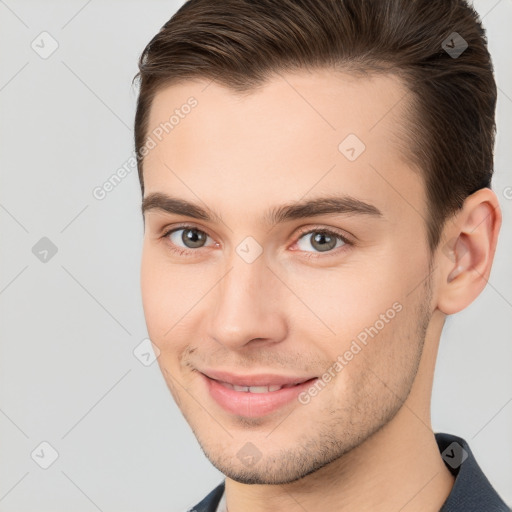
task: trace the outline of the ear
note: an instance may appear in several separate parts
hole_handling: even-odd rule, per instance
[[[502,219],[502,215],[496,194],[488,188],[483,188],[468,196],[464,202],[463,206],[445,226],[441,240],[438,257],[439,269],[438,308],[447,315],[456,313],[464,309],[481,293],[487,282],[490,274]]]

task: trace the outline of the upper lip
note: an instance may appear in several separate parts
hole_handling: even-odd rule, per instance
[[[211,379],[239,386],[247,386],[251,387],[260,386],[268,386],[275,385],[282,386],[302,383],[317,377],[313,376],[289,376],[266,373],[249,375],[239,375],[224,371],[207,369],[200,372]]]

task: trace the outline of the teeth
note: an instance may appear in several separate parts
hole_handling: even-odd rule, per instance
[[[271,385],[269,386],[246,386],[232,385],[228,383],[222,382],[221,383],[223,386],[229,389],[232,389],[239,392],[262,393],[272,392],[280,390],[283,387],[290,387],[288,386]]]

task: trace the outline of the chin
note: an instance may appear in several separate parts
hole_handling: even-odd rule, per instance
[[[257,448],[251,443],[246,443],[241,450],[233,451],[233,444],[230,445],[231,450],[220,446],[206,448],[200,443],[202,451],[214,467],[230,479],[243,484],[252,485],[280,485],[293,483],[325,467],[337,460],[354,447],[344,446],[334,440],[330,440],[325,447],[319,448],[313,441],[308,448],[299,442],[286,449],[276,449],[274,453],[260,454],[261,458],[250,464],[244,464],[242,452],[246,448],[246,453],[256,453]],[[246,446],[251,446],[248,452]]]

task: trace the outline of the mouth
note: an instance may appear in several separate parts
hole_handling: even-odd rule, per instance
[[[199,372],[206,385],[206,392],[225,411],[239,416],[252,417],[260,417],[266,415],[294,402],[296,406],[300,405],[298,398],[299,394],[317,381],[318,377],[304,376],[283,376],[272,374],[263,374],[248,376],[235,375],[227,372],[213,371],[208,370]]]
[[[237,385],[232,384],[228,382],[218,381],[220,385],[238,392],[257,393],[255,394],[264,393],[275,392],[285,388],[291,388],[298,385],[313,379],[308,379],[307,381],[303,381],[292,384],[278,385],[259,386]]]

